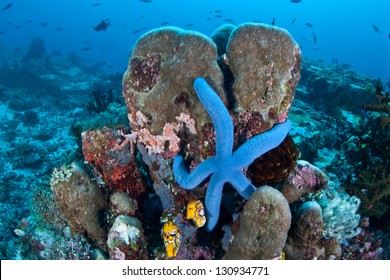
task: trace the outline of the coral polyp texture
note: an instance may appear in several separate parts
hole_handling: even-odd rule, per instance
[[[286,30],[263,24],[246,23],[238,26],[232,31],[226,49],[226,53],[230,69],[234,77],[234,82],[232,89],[236,102],[235,107],[235,111],[240,114],[246,114],[250,113],[252,118],[259,118],[263,126],[251,126],[249,133],[254,135],[267,129],[275,123],[281,122],[286,119],[293,99],[296,86],[300,78],[301,53],[298,45]],[[250,122],[251,118],[247,121]]]
[[[107,207],[106,202],[102,193],[97,184],[91,180],[85,172],[80,167],[75,164],[62,167],[54,170],[50,184],[57,204],[64,217],[74,232],[86,232],[89,237],[101,243],[106,239],[107,233],[102,222],[103,214]]]
[[[178,123],[177,117],[182,113],[191,114],[192,118],[196,120],[196,129],[200,130],[205,123],[210,121],[205,110],[197,98],[192,85],[194,79],[199,76],[207,77],[217,89],[221,98],[225,99],[223,94],[222,83],[222,75],[216,61],[217,57],[215,45],[209,38],[199,33],[172,27],[166,27],[150,31],[139,38],[132,50],[127,71],[124,75],[123,84],[123,94],[128,110],[131,126],[135,131],[144,128],[154,135],[163,134],[164,127],[169,123]],[[145,120],[140,116],[145,116]]]

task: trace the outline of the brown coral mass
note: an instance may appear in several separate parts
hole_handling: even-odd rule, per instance
[[[238,26],[231,34],[227,48],[227,54],[230,68],[235,78],[232,91],[236,101],[235,108],[236,112],[244,111],[253,112],[260,112],[265,122],[269,128],[275,123],[282,121],[286,118],[293,99],[296,86],[300,78],[301,53],[298,45],[286,30],[269,25],[252,23],[246,23]],[[264,131],[260,129],[250,132],[254,135]]]
[[[199,101],[193,88],[193,80],[198,77],[204,77],[218,93],[222,100],[226,100],[223,91],[223,78],[217,63],[217,52],[215,44],[208,37],[196,32],[191,32],[172,27],[165,27],[148,32],[138,40],[131,54],[128,68],[123,78],[123,95],[126,102],[130,117],[133,121],[131,125],[133,129],[140,128],[136,114],[139,111],[149,119],[146,128],[153,134],[162,134],[164,124],[177,122],[175,118],[184,112],[196,120],[196,128],[198,132],[206,122],[210,122],[209,116]]]

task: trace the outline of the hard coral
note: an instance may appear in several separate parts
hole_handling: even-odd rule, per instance
[[[100,242],[105,241],[107,233],[102,223],[102,218],[107,206],[104,197],[96,183],[94,183],[82,169],[73,163],[71,166],[65,166],[54,170],[50,184],[57,204],[59,209],[68,223],[72,230],[82,232],[86,231],[89,237]]]
[[[286,118],[293,99],[296,86],[300,78],[301,53],[298,45],[289,34],[286,30],[264,24],[246,23],[238,26],[233,30],[226,48],[226,52],[230,68],[235,78],[232,90],[236,102],[235,107],[235,112],[245,112],[249,114],[255,112],[260,112],[264,123],[270,128],[274,123],[283,122]],[[264,127],[254,127],[250,134],[254,135],[265,130]]]
[[[132,128],[138,131],[141,127],[145,127],[152,134],[161,134],[166,123],[176,123],[176,118],[181,112],[191,113],[192,118],[197,119],[196,127],[198,131],[205,123],[210,121],[207,115],[197,99],[191,84],[195,78],[200,76],[207,77],[215,85],[221,98],[225,100],[222,91],[222,75],[216,62],[217,56],[215,45],[210,39],[200,33],[187,31],[172,27],[165,27],[150,31],[142,36],[136,43],[130,56],[129,65],[123,80],[123,95],[127,106]],[[148,122],[140,126],[138,112],[148,117]],[[185,97],[185,107],[176,101],[183,98],[183,92]]]
[[[267,185],[256,190],[250,199],[245,205],[239,222],[240,226],[238,233],[235,234],[233,242],[225,255],[225,259],[273,259],[282,256],[282,251],[287,239],[287,235],[291,224],[291,213],[287,202],[283,195],[277,190]]]

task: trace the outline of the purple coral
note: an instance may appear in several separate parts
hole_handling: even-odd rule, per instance
[[[316,175],[313,169],[312,169],[307,166],[302,166],[297,168],[297,172],[292,176],[292,183],[298,187],[298,188],[302,188],[304,186],[308,185],[312,188],[316,186],[317,184],[317,180]]]

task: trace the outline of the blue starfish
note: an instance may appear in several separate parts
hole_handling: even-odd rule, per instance
[[[211,176],[206,194],[205,202],[207,218],[207,230],[212,231],[218,222],[223,186],[228,181],[239,193],[244,199],[249,199],[256,188],[250,182],[243,173],[243,169],[247,168],[255,159],[270,150],[277,147],[284,139],[291,128],[291,122],[287,121],[281,124],[276,125],[270,130],[257,135],[248,140],[233,153],[233,124],[229,114],[226,108],[221,100],[218,96],[203,78],[197,78],[194,83],[194,87],[197,93],[198,97],[212,119],[216,136],[216,155],[200,163],[190,174],[185,166],[183,157],[179,155],[174,158],[173,167],[173,172],[177,182],[185,189],[189,190],[193,189],[202,183],[207,177]]]

